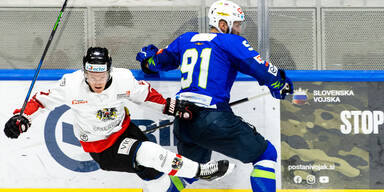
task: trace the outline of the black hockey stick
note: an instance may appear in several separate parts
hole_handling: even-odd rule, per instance
[[[161,120],[163,121],[156,122],[151,124],[145,127],[148,129],[144,131],[143,132],[147,134],[149,133],[152,133],[157,130],[163,128],[164,128],[174,123],[173,121],[167,120]],[[250,100],[262,97],[271,94],[268,92],[262,94],[249,97],[234,101],[228,104],[231,106],[232,106],[249,101]]]
[[[37,68],[36,67],[35,73],[28,92],[24,102],[22,108],[20,112],[20,115],[23,115],[24,112],[31,93],[35,83],[37,79],[37,77],[40,71],[42,64],[47,53],[53,38],[56,32],[56,30],[58,26],[65,8],[67,4],[67,0],[65,0],[58,17],[54,26],[51,33],[45,48],[40,61]]]

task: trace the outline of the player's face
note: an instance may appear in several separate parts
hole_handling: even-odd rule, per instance
[[[91,88],[95,93],[101,93],[105,88],[107,82],[109,78],[109,72],[93,72],[85,71],[85,76],[89,85]]]
[[[240,21],[235,21],[234,23],[233,21],[232,34],[240,35],[242,31],[242,22]]]

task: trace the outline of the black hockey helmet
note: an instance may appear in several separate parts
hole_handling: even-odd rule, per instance
[[[86,71],[99,72],[110,71],[112,62],[112,58],[110,56],[107,48],[97,47],[90,47],[87,51],[86,55],[83,58],[83,69]]]

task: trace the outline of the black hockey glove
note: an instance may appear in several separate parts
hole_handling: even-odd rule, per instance
[[[21,133],[26,132],[31,125],[30,121],[25,117],[20,115],[15,115],[9,119],[5,125],[4,132],[6,136],[13,139],[18,137]]]
[[[158,50],[158,48],[152,44],[151,44],[147,46],[142,48],[140,52],[137,53],[136,60],[140,62],[141,64],[141,68],[144,73],[149,74],[157,74],[157,72],[151,71],[148,67],[148,60],[156,54]]]
[[[294,89],[292,81],[287,77],[284,70],[280,70],[279,68],[278,75],[278,80],[272,84],[268,86],[270,90],[272,96],[277,99],[285,99],[286,96],[289,92],[289,94],[293,94],[293,91]]]
[[[198,108],[198,106],[197,106],[191,102],[183,100],[181,100],[173,98],[168,98],[167,97],[166,102],[163,112],[165,114],[174,116],[186,120],[190,120],[193,118],[193,114],[197,112]]]

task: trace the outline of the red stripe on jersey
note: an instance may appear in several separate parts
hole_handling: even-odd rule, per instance
[[[149,83],[148,90],[148,94],[146,99],[145,100],[145,101],[149,101],[160,104],[165,104],[166,102],[166,101],[161,94],[156,91],[155,89],[151,88],[150,84]]]
[[[124,132],[128,127],[130,123],[130,117],[127,115],[126,115],[122,124],[122,128],[119,131],[112,134],[106,139],[97,141],[89,142],[80,141],[81,144],[85,152],[99,153],[105,150],[113,145],[116,141]]]
[[[50,93],[50,91],[46,92],[40,92],[41,95],[46,95],[47,97]]]
[[[178,170],[175,170],[173,169],[167,174],[173,176],[177,173]]]
[[[27,104],[24,111],[24,114],[28,115],[32,115],[34,113],[40,108],[44,108],[44,107],[41,103],[41,102],[36,99],[36,93],[30,100]],[[18,109],[14,110],[13,114],[16,114],[21,112],[21,109]]]

